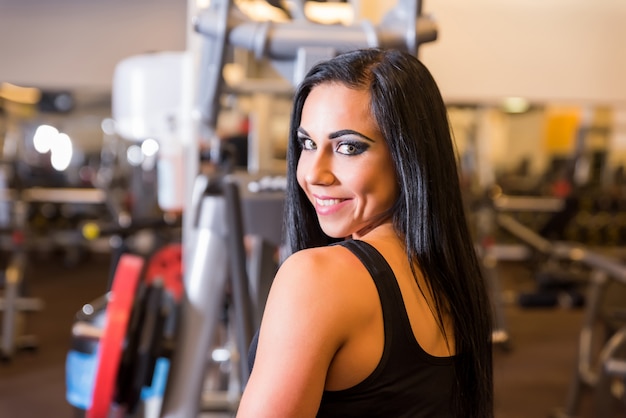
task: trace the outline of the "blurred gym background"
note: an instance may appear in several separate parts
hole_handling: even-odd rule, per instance
[[[426,0],[421,11],[437,24],[437,39],[420,46],[418,54],[436,77],[448,106],[477,247],[491,286],[495,319],[494,344],[497,418],[548,417],[625,417],[626,267],[626,55],[624,51],[626,4],[611,0],[492,1]],[[164,158],[185,151],[198,158],[197,171],[212,170],[208,162],[213,144],[202,141],[192,150],[133,133],[120,116],[146,110],[131,109],[133,93],[120,75],[124,65],[143,58],[149,66],[186,53],[199,54],[202,39],[193,29],[193,19],[211,0],[91,0],[0,0],[0,269],[0,333],[3,362],[0,366],[0,411],[12,418],[79,416],[80,410],[67,400],[67,354],[75,348],[72,330],[84,305],[100,299],[110,288],[115,267],[122,253],[153,254],[159,247],[181,240],[185,213],[180,203],[189,185],[178,186],[177,193],[161,191],[165,160],[181,171],[186,164]],[[290,86],[248,51],[235,51],[224,76],[230,88],[221,101],[218,132],[247,184],[276,193],[284,167],[285,135],[289,114]],[[303,1],[308,17],[317,21],[345,24],[362,19],[377,23],[397,1],[366,0],[350,1]],[[241,0],[233,2],[252,20],[282,21],[288,17],[288,2]],[[229,361],[214,358],[219,376]]]

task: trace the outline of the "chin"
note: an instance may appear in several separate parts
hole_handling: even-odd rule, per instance
[[[335,239],[344,239],[349,238],[353,235],[351,233],[347,233],[347,234],[341,231],[333,230],[331,230],[327,228],[321,228],[325,235],[326,235],[330,238]]]

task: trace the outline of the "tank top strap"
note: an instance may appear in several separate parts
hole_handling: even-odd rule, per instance
[[[392,336],[397,335],[413,336],[401,292],[394,273],[387,261],[377,249],[367,242],[359,240],[348,240],[337,243],[348,249],[359,259],[369,272],[376,286],[378,291],[383,313],[383,318],[385,325],[385,337],[391,342]],[[409,338],[409,340],[414,340],[414,338]]]

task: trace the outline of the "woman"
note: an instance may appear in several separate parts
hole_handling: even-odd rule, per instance
[[[238,417],[492,417],[491,309],[466,222],[459,185],[455,155],[445,106],[431,73],[413,56],[394,50],[365,49],[347,53],[313,67],[296,92],[290,130],[285,230],[290,255],[281,265],[269,295],[254,356],[254,365],[238,411]]]

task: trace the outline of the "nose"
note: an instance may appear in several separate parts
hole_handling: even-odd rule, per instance
[[[325,152],[318,150],[317,152],[309,153],[303,153],[301,156],[300,163],[305,171],[305,179],[307,183],[317,185],[330,185],[334,183],[336,179],[335,175],[333,173],[331,159]]]

